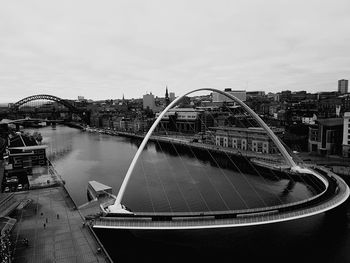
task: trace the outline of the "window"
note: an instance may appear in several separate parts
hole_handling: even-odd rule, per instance
[[[237,140],[238,139],[234,138],[232,140],[232,147],[236,149],[237,147]]]
[[[317,141],[318,134],[318,130],[314,129],[310,129],[309,137],[311,141]]]
[[[247,143],[246,139],[242,139],[241,142],[241,149],[243,150],[247,150]]]
[[[225,137],[223,139],[223,145],[224,147],[228,147],[228,139],[229,138]]]
[[[220,145],[220,137],[218,136],[216,136],[216,145]]]
[[[42,159],[44,159],[44,157],[45,156],[41,155],[37,158]]]
[[[268,142],[263,142],[262,152],[264,153],[268,153]]]
[[[256,141],[252,141],[252,151],[258,151],[258,142]]]
[[[336,141],[337,134],[335,130],[328,130],[326,133],[326,142],[329,143],[335,143]]]

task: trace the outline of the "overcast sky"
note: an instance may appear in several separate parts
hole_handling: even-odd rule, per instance
[[[337,79],[350,78],[350,0],[260,0],[196,1],[186,0],[132,1],[42,0],[0,1],[0,102],[13,102],[33,94],[50,94],[65,98],[76,98],[79,94],[89,99],[100,99],[121,98],[124,93],[126,98],[137,98],[148,92],[164,97],[165,86],[178,95],[195,88],[208,87],[222,89],[229,87],[234,89],[259,90],[275,92],[288,89],[293,91],[304,90],[311,92],[337,90]]]

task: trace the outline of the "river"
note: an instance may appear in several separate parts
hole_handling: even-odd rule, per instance
[[[151,142],[142,154],[123,199],[123,203],[134,211],[206,211],[260,207],[301,200],[313,196],[313,191],[301,182],[295,182],[287,178],[279,179],[266,177],[252,172],[242,174],[237,170],[223,168],[220,164],[197,157],[195,153],[174,152]],[[346,249],[350,243],[349,221],[343,208],[332,213],[297,221],[250,228],[234,229],[224,234],[216,235],[215,244],[205,244],[193,247],[184,244],[168,245],[164,242],[135,239],[127,233],[114,234],[109,231],[101,231],[97,233],[115,261],[149,260],[166,262],[191,261],[210,259],[214,260],[248,262],[267,260],[271,262],[300,262],[317,260],[321,262],[350,262],[350,256]],[[66,182],[66,186],[76,204],[80,205],[87,202],[86,189],[88,181],[95,180],[112,187],[116,195],[128,168],[140,142],[129,138],[90,133],[58,125],[56,128],[47,127],[39,130],[43,137],[43,143],[48,145],[47,156]]]

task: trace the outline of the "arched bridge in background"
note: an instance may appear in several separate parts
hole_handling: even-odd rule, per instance
[[[68,109],[68,111],[75,114],[79,116],[83,122],[88,123],[89,123],[89,112],[85,110],[80,109],[75,106],[68,101],[64,99],[60,98],[56,96],[45,94],[37,94],[39,95],[35,95],[29,96],[20,100],[13,104],[11,108],[10,109],[13,113],[20,112],[20,107],[33,101],[37,101],[44,100],[55,102],[64,106]]]

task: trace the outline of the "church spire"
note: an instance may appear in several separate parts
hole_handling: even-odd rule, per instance
[[[168,89],[166,85],[166,89],[165,98],[166,106],[170,104],[169,94],[168,93]]]

